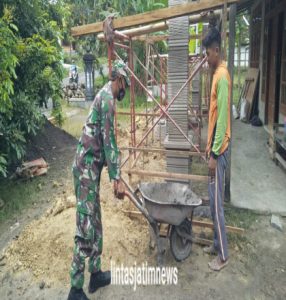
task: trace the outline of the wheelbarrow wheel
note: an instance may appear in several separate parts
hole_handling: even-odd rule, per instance
[[[189,257],[190,254],[192,249],[192,242],[191,238],[192,230],[192,223],[187,219],[185,219],[180,225],[176,226],[172,226],[172,227],[170,235],[170,250],[176,261],[182,261]]]

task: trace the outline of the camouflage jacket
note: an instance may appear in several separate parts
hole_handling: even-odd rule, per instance
[[[111,82],[108,82],[97,94],[91,106],[87,120],[83,128],[82,136],[79,141],[73,166],[73,174],[92,188],[96,188],[99,183],[101,170],[106,162],[110,179],[120,179],[119,151],[116,142],[114,132],[114,101],[111,86]]]

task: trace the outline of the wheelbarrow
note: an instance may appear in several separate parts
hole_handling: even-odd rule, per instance
[[[124,179],[122,179],[128,189],[126,195],[134,204],[145,217],[148,221],[153,231],[157,248],[157,261],[159,265],[162,265],[164,256],[163,257],[164,251],[160,241],[160,224],[168,224],[168,232],[167,237],[169,237],[170,243],[170,249],[172,254],[177,261],[181,261],[187,258],[191,254],[193,240],[192,235],[192,220],[194,208],[201,205],[202,201],[190,188],[188,184],[171,182],[157,183],[143,183],[139,184],[137,189],[134,191]]]

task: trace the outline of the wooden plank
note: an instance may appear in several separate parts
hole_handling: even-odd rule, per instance
[[[195,175],[187,174],[170,173],[166,172],[156,172],[144,171],[133,169],[129,170],[124,170],[122,171],[130,175],[147,176],[161,178],[170,179],[189,180],[205,182],[208,182],[208,176]]]
[[[196,13],[210,10],[222,6],[225,2],[228,4],[236,3],[239,0],[203,0],[205,1],[187,3],[166,8],[156,10],[144,13],[131,16],[124,17],[114,20],[114,29],[118,29],[147,24],[182,16],[184,16]],[[94,23],[71,28],[71,32],[72,36],[78,36],[90,34],[98,33],[103,31],[103,22]]]
[[[226,36],[227,28],[227,3],[225,0],[222,12],[222,47],[223,59],[226,60],[227,60],[227,40]]]
[[[148,41],[150,43],[161,41],[164,41],[168,39],[169,37],[169,35],[151,35],[153,36],[147,35],[139,35],[141,36],[137,36],[133,38],[133,40],[142,41]]]
[[[129,29],[121,31],[119,32],[130,37],[133,37],[147,34],[160,31],[164,31],[168,29],[168,25],[167,22],[161,22],[153,24]],[[97,35],[97,38],[101,40],[104,40],[104,35],[105,34],[101,33]]]
[[[48,165],[46,161],[45,162],[44,158],[40,158],[32,161],[26,162],[25,162],[21,165],[25,168],[29,168],[36,167],[43,168],[48,167]]]
[[[164,31],[168,29],[168,22],[161,22],[153,24],[142,26],[121,31],[119,32],[130,37],[137,37],[141,35],[144,35],[160,31]],[[209,15],[203,15],[199,14],[197,15],[193,15],[189,17],[190,24],[195,24],[201,22],[208,22],[209,20]],[[104,40],[104,35],[105,34],[101,33],[96,36],[100,40]],[[217,10],[213,12],[215,16],[218,17],[220,16],[220,10]]]
[[[182,155],[187,156],[185,155],[194,156],[200,156],[202,155],[198,152],[191,152],[187,150],[188,151],[176,150],[170,150],[158,148],[146,148],[128,147],[121,147],[120,150],[131,150],[137,152],[147,152],[164,154],[173,155]]]
[[[264,43],[266,42],[265,35],[265,31],[261,29],[260,38],[260,42],[259,61],[259,68],[261,72],[260,80],[259,85],[258,99],[259,101],[258,108],[259,106],[259,115],[262,120],[263,123],[265,123],[265,100],[263,104],[263,96],[262,98],[263,92],[263,86],[264,72],[266,73],[266,67],[264,71],[264,68]],[[264,29],[265,27],[265,1],[262,1],[262,9],[261,24],[261,28]]]
[[[141,35],[133,37],[133,40],[142,41],[146,41],[150,43],[156,42],[163,41],[167,40],[169,37],[170,36],[166,34],[160,35],[153,35],[143,34],[145,35]],[[202,39],[203,37],[202,35],[198,35],[194,34],[196,35],[190,35],[189,38],[192,39]]]
[[[275,158],[277,159],[284,169],[285,171],[286,169],[286,163],[284,159],[276,152],[275,154]]]
[[[247,91],[246,92],[245,99],[248,101],[249,105],[249,110],[247,116],[247,121],[251,120],[250,119],[251,114],[254,101],[255,94],[258,87],[257,82],[258,84],[259,69],[253,68],[249,68],[247,73],[246,78],[249,79],[249,86]]]
[[[213,223],[202,221],[194,220],[193,218],[192,223],[195,227],[196,226],[208,228],[213,229],[214,227]],[[242,234],[246,231],[245,230],[241,228],[229,226],[226,226],[227,232],[237,233]]]
[[[235,26],[235,22],[237,10],[237,5],[233,3],[230,7],[229,20],[229,46],[228,65],[229,73],[231,78],[231,82],[234,82],[234,66],[235,46],[235,37],[236,33]],[[225,200],[228,202],[232,201],[231,200],[231,161],[232,145],[230,142],[229,149],[228,158],[228,162],[225,174]],[[232,114],[233,98],[233,89],[231,89],[230,111],[230,114]],[[231,133],[232,131],[232,117],[230,117],[230,123]]]
[[[202,221],[194,220],[193,218],[192,223],[192,225],[195,226],[207,228],[213,229],[214,228],[213,223]],[[242,234],[246,231],[244,229],[236,227],[228,226],[226,226],[227,231],[230,232],[235,233]],[[143,216],[143,214],[139,211],[131,211],[122,209],[122,211],[130,217],[136,217]]]
[[[213,244],[213,241],[210,240],[197,237],[194,237],[193,242],[200,245],[209,246]]]

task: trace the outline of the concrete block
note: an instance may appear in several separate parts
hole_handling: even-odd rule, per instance
[[[271,223],[272,227],[273,227],[281,231],[283,231],[283,226],[279,217],[275,215],[272,215],[271,218]]]

